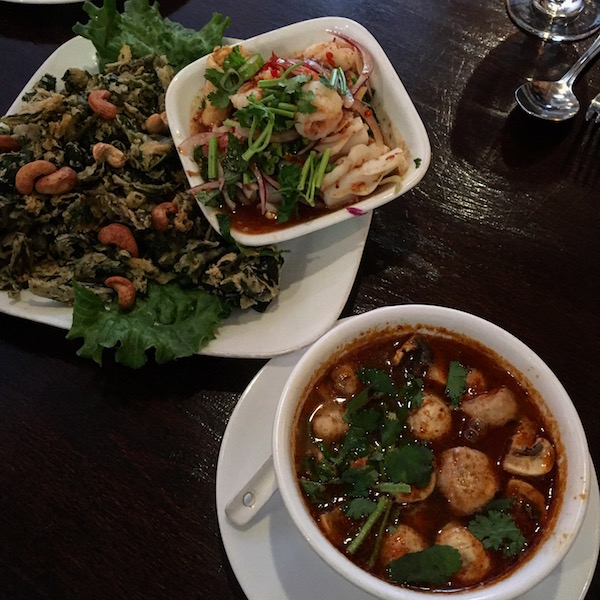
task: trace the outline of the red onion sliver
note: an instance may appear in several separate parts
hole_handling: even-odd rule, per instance
[[[366,211],[362,210],[362,209],[350,206],[345,209],[351,214],[355,216],[361,216],[366,214]]]
[[[327,29],[326,31],[332,35],[339,37],[356,48],[361,55],[363,63],[362,71],[358,79],[350,90],[353,95],[364,83],[370,76],[374,67],[373,59],[369,51],[363,46],[350,37],[334,29]]]

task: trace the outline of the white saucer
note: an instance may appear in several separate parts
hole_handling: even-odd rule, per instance
[[[298,351],[270,360],[250,383],[233,412],[223,438],[217,466],[216,493],[218,519],[223,542],[233,570],[243,590],[250,600],[305,600],[309,598],[326,598],[330,600],[375,600],[372,596],[354,587],[329,568],[313,551],[295,527],[284,506],[277,491],[250,525],[241,529],[230,524],[225,517],[224,508],[240,487],[264,462],[271,454],[271,429],[279,395],[290,372],[304,351]],[[551,575],[519,600],[583,600],[588,589],[596,566],[600,544],[600,499],[596,474],[592,467],[593,478],[589,506],[581,532],[564,561]]]

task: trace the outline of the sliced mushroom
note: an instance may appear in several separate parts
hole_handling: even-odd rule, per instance
[[[551,443],[546,438],[539,436],[535,425],[529,418],[525,417],[520,422],[512,438],[509,450],[502,463],[503,468],[511,474],[523,476],[540,476],[549,472],[555,464],[555,452]]]
[[[555,460],[555,452],[551,443],[546,438],[537,437],[533,446],[525,448],[514,448],[511,444],[511,448],[505,457],[502,464],[504,469],[508,472],[515,475],[536,477],[547,474],[553,468]]]
[[[418,336],[412,336],[397,350],[392,360],[392,364],[401,368],[407,372],[417,377],[423,377],[427,367],[433,360],[431,349],[424,339]]]
[[[352,365],[347,363],[343,363],[333,368],[330,375],[333,385],[334,390],[348,398],[356,394],[360,386],[360,380]]]
[[[495,390],[477,395],[471,398],[463,398],[461,405],[463,412],[472,419],[476,419],[490,426],[502,426],[516,418],[518,409],[517,401],[515,396],[511,390],[505,386],[501,386]]]
[[[535,512],[535,517],[540,519],[544,517],[547,511],[546,506],[546,501],[542,493],[533,486],[527,482],[516,478],[511,478],[508,483],[506,489],[506,493],[507,497],[512,497],[532,507]]]

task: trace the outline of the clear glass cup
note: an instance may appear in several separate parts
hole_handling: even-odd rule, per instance
[[[557,41],[569,41],[581,39],[587,37],[600,29],[600,6],[596,0],[506,0],[507,11],[512,20],[521,28],[546,40]]]

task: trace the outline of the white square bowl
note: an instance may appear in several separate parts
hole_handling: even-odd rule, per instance
[[[375,106],[379,116],[383,116],[402,139],[410,155],[410,166],[399,187],[389,184],[377,188],[375,192],[351,205],[353,211],[349,211],[347,206],[331,211],[309,221],[281,228],[275,231],[253,234],[236,231],[233,227],[231,233],[235,240],[244,245],[255,246],[274,244],[302,236],[354,217],[353,212],[368,212],[404,194],[418,183],[426,173],[431,159],[431,148],[425,128],[408,94],[389,59],[375,38],[360,23],[341,17],[324,17],[293,24],[255,37],[242,42],[244,48],[268,58],[273,51],[280,56],[288,56],[305,48],[314,43],[333,39],[326,29],[334,29],[353,39],[367,49],[373,57],[374,69],[370,81],[376,95]],[[176,75],[169,86],[166,96],[166,111],[172,136],[177,146],[190,136],[190,125],[194,101],[203,87],[207,56],[188,65]],[[180,157],[191,187],[202,183],[197,166],[189,157],[180,152]],[[219,231],[217,216],[220,210],[200,204],[202,210],[213,228]]]

